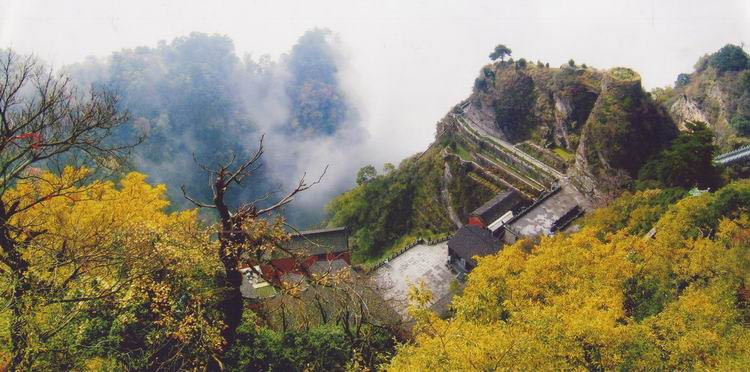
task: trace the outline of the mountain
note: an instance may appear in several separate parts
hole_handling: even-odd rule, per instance
[[[471,95],[459,104],[438,123],[435,142],[423,153],[403,161],[397,169],[363,183],[332,201],[329,207],[330,225],[348,225],[352,230],[355,248],[364,262],[402,247],[406,237],[441,235],[451,231],[465,222],[470,212],[499,192],[512,189],[520,193],[530,202],[556,187],[564,187],[595,201],[607,200],[632,183],[642,165],[667,147],[678,131],[668,113],[643,90],[639,75],[626,67],[603,71],[571,63],[555,69],[541,63],[532,64],[520,59],[496,62],[482,68]]]
[[[471,104],[467,116],[499,138],[534,149],[544,159],[557,163],[565,160],[555,156],[554,151],[575,153],[575,164],[569,171],[581,189],[593,195],[609,192],[612,185],[621,185],[637,175],[638,169],[676,136],[676,129],[666,111],[656,104],[642,88],[639,74],[627,68],[619,68],[603,71],[572,63],[558,68],[551,68],[541,64],[528,64],[522,59],[517,62],[498,62],[484,67],[476,81],[474,92],[468,100]]]
[[[358,144],[366,133],[359,123],[356,111],[341,87],[338,76],[341,61],[337,59],[335,42],[330,31],[316,29],[306,32],[287,54],[274,61],[265,56],[255,59],[250,56],[241,57],[236,54],[232,40],[225,36],[196,33],[151,47],[141,47],[119,51],[104,59],[93,59],[66,68],[79,84],[108,87],[119,94],[121,108],[129,111],[131,119],[127,126],[114,136],[143,135],[146,141],[135,149],[132,168],[150,174],[154,181],[168,185],[170,199],[179,207],[189,206],[179,189],[185,184],[189,192],[203,200],[211,200],[205,173],[195,162],[212,167],[230,160],[233,154],[239,159],[247,159],[256,149],[261,135],[266,134],[263,164],[243,190],[231,196],[231,202],[251,201],[266,193],[289,189],[305,171],[316,171],[330,161],[323,156],[313,156],[307,150],[312,142],[318,145],[320,153],[335,152],[342,142]],[[302,227],[318,224],[322,216],[323,205],[330,197],[352,186],[350,182],[334,179],[326,178],[329,190],[315,201],[284,212],[293,224]],[[335,164],[346,169],[347,165]]]
[[[709,124],[716,137],[720,149],[724,151],[750,144],[750,58],[740,46],[729,44],[712,54],[707,54],[699,59],[693,72],[678,75],[674,86],[658,90],[657,95],[682,129],[687,121],[701,121]]]

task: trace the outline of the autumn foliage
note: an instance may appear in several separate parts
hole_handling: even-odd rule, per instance
[[[198,225],[196,210],[167,213],[166,188],[162,185],[150,186],[144,174],[130,173],[117,182],[94,181],[80,186],[67,188],[65,195],[37,203],[34,195],[47,195],[51,189],[63,184],[68,185],[88,175],[89,170],[68,168],[59,176],[44,172],[37,179],[20,182],[4,195],[4,202],[16,201],[32,207],[16,215],[11,223],[15,226],[34,226],[35,231],[45,231],[22,250],[29,264],[30,290],[24,302],[30,307],[24,316],[28,335],[28,357],[39,368],[64,369],[84,367],[78,363],[96,366],[104,359],[146,369],[155,368],[200,367],[221,347],[220,325],[204,307],[211,299],[212,289],[201,284],[218,266],[208,253],[215,248],[205,230]],[[0,315],[0,323],[7,324],[12,314],[4,310]],[[7,327],[1,327],[0,339],[7,345]],[[4,292],[11,281],[3,280],[1,285]]]
[[[479,266],[470,274],[466,290],[451,303],[454,315],[444,320],[420,306],[430,296],[418,288],[414,290],[412,312],[417,320],[415,342],[402,346],[390,365],[390,370],[561,370],[584,369],[593,370],[632,369],[639,370],[742,369],[750,363],[749,299],[750,265],[750,181],[738,181],[716,192],[681,199],[674,204],[669,204],[675,196],[671,191],[650,190],[622,196],[609,207],[595,212],[588,217],[584,228],[577,233],[544,238],[537,243],[526,240],[507,247],[496,255],[479,259]],[[653,238],[644,237],[653,226],[656,232]]]

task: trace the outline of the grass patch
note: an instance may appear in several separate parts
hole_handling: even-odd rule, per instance
[[[456,153],[462,160],[467,161],[471,161],[473,160],[471,154],[464,146],[457,142],[455,151]]]
[[[551,150],[555,153],[555,154],[567,162],[573,161],[575,159],[575,155],[571,152],[563,148],[557,147],[556,147]]]

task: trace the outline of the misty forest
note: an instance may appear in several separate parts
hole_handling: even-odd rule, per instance
[[[304,31],[278,56],[252,54],[225,33],[197,32],[98,55],[71,63],[54,63],[18,44],[0,46],[0,371],[149,371],[210,370],[249,371],[750,370],[750,55],[736,39],[717,40],[715,49],[690,56],[692,69],[675,73],[669,85],[649,89],[644,82],[648,74],[629,67],[592,67],[571,53],[560,65],[518,54],[506,39],[483,47],[473,78],[464,82],[468,95],[443,108],[422,150],[392,162],[397,150],[373,144],[365,112],[374,109],[351,88],[368,84],[350,73],[354,58],[338,31],[321,26]],[[430,76],[432,90],[451,89],[442,76]],[[408,133],[397,128],[387,134],[395,138]],[[393,87],[419,82],[397,81]]]

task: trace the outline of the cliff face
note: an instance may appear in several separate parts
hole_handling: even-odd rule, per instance
[[[569,173],[583,190],[591,194],[620,185],[636,175],[639,168],[652,156],[662,149],[678,132],[666,111],[656,104],[642,88],[639,75],[630,69],[618,68],[606,71],[568,66],[560,68],[550,68],[539,65],[519,67],[519,63],[501,62],[483,68],[475,84],[475,91],[469,99],[472,108],[466,114],[476,122],[512,143],[527,141],[546,149],[560,148],[576,154],[574,166],[569,168]]]
[[[690,74],[680,74],[676,87],[663,89],[665,105],[681,129],[685,129],[685,123],[689,121],[701,121],[707,123],[715,133],[717,143],[723,152],[743,145],[750,144],[750,127],[741,123],[750,121],[750,65],[733,70],[724,70],[720,64],[711,63],[720,52],[703,57],[696,65],[696,69]]]
[[[560,68],[551,68],[531,65],[521,68],[511,62],[500,62],[492,65],[485,66],[475,82],[475,89],[470,99],[473,108],[482,113],[473,118],[475,122],[481,122],[492,128],[510,142],[533,141],[548,147],[555,146],[574,151],[577,146],[581,128],[600,92],[601,73],[595,70],[568,67]]]
[[[639,75],[631,70],[623,68],[616,68],[606,72],[602,81],[602,89],[589,116],[583,129],[582,140],[577,150],[575,174],[586,176],[589,185],[605,192],[607,188],[617,187],[629,177],[635,177],[641,166],[671,141],[677,134],[676,128],[665,111],[652,101],[642,88]]]

